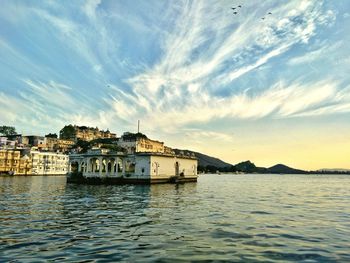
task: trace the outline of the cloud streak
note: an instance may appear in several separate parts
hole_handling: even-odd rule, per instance
[[[232,15],[229,3],[210,1],[181,1],[174,3],[156,3],[151,7],[140,4],[140,8],[125,9],[117,3],[108,3],[98,0],[91,0],[79,6],[44,5],[22,6],[20,21],[15,21],[8,16],[3,17],[9,25],[16,27],[34,15],[46,27],[44,31],[32,20],[33,36],[47,33],[53,40],[41,46],[43,40],[28,42],[40,47],[46,55],[37,63],[25,56],[25,48],[11,46],[11,39],[1,30],[1,50],[11,50],[6,59],[12,58],[18,65],[21,60],[44,74],[36,75],[22,68],[16,84],[20,87],[15,98],[2,93],[15,104],[22,103],[31,107],[30,112],[38,112],[33,119],[40,120],[46,112],[55,115],[60,122],[70,121],[88,125],[115,128],[122,126],[126,129],[133,127],[136,120],[141,118],[147,130],[169,133],[179,130],[201,133],[197,130],[190,130],[193,123],[203,124],[202,136],[215,132],[203,125],[214,121],[231,121],[270,118],[275,119],[344,113],[349,111],[348,104],[350,100],[343,92],[346,80],[335,81],[331,76],[319,74],[317,78],[311,78],[304,64],[313,63],[338,49],[340,41],[320,40],[322,32],[334,26],[338,12],[327,7],[320,1],[303,0],[284,3],[277,1],[246,1],[236,16]],[[46,57],[54,53],[43,48],[51,45],[62,50],[49,64]],[[50,77],[43,76],[50,71]]]
[[[333,80],[325,79],[301,84],[301,81],[291,81],[280,88],[280,80],[265,87],[262,92],[249,85],[244,90],[253,90],[252,94],[233,90],[228,86],[246,75],[253,74],[259,67],[288,52],[297,45],[306,45],[316,33],[317,27],[331,23],[334,19],[334,12],[324,11],[322,5],[315,1],[303,1],[300,3],[294,2],[271,9],[263,5],[261,10],[270,10],[274,15],[265,22],[257,21],[258,11],[249,12],[254,6],[253,2],[247,4],[244,18],[237,18],[239,23],[232,23],[232,20],[220,20],[222,7],[207,5],[203,2],[186,3],[172,32],[165,38],[160,61],[140,74],[126,80],[131,89],[129,93],[119,92],[113,93],[112,107],[124,121],[142,118],[149,125],[148,129],[160,129],[167,131],[183,127],[194,122],[206,123],[218,118],[246,119],[267,117],[280,118],[301,116],[307,110],[311,116],[314,109],[328,103],[333,103],[332,96],[336,96],[338,87]],[[224,97],[216,95],[217,90],[228,90],[230,95]],[[219,30],[215,29],[214,23],[203,23],[203,17],[210,21],[217,21]],[[302,62],[300,57],[288,63],[295,65]],[[316,51],[309,58],[317,56]],[[235,58],[237,63],[230,62]]]

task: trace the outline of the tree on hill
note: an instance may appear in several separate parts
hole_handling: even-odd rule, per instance
[[[233,171],[235,171],[247,173],[266,173],[267,171],[267,169],[263,167],[256,167],[255,164],[248,160],[248,161],[243,162],[239,163],[234,166],[233,167]]]
[[[99,139],[95,139],[91,141],[91,144],[95,144],[99,143],[106,144],[112,144],[117,142],[118,140],[118,138],[97,138]]]
[[[74,126],[70,124],[70,125],[63,126],[65,127],[60,130],[60,138],[63,139],[70,139],[74,137],[75,135],[75,130]]]
[[[58,135],[55,133],[50,133],[44,136],[47,138],[58,138]]]
[[[81,153],[86,153],[90,148],[91,150],[91,146],[90,142],[89,142],[82,140],[78,139],[77,143],[76,141],[75,147],[77,147],[81,148],[81,152],[80,150]]]
[[[245,172],[249,172],[247,173],[253,172],[257,169],[256,168],[255,164],[251,162],[248,160],[249,161],[242,162],[235,165],[235,166],[236,171]]]
[[[125,141],[133,141],[139,138],[149,139],[148,138],[146,135],[139,132],[140,133],[133,133],[127,132],[122,135],[122,139]]]
[[[5,135],[3,136],[13,135],[17,134],[17,133],[15,129],[15,127],[9,126],[0,126],[0,134]]]
[[[214,173],[217,171],[218,171],[218,167],[211,165],[207,165],[205,170],[207,171],[205,172]]]

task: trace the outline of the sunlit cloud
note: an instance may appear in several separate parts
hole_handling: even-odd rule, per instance
[[[189,139],[195,141],[193,142],[204,144],[208,142],[208,140],[213,140],[222,141],[226,143],[229,142],[233,142],[234,139],[232,135],[226,133],[211,131],[207,131],[196,129],[185,129],[184,131],[184,135],[186,139]]]
[[[141,118],[151,125],[148,129],[162,129],[166,131],[185,126],[193,122],[207,122],[217,118],[225,118],[229,117],[234,119],[261,118],[270,115],[275,118],[280,118],[294,116],[307,109],[327,103],[336,94],[337,88],[335,84],[328,84],[329,80],[321,80],[303,85],[298,82],[279,88],[273,83],[263,91],[254,95],[234,92],[224,98],[215,96],[215,88],[225,87],[230,83],[246,74],[253,72],[258,68],[291,49],[295,44],[306,43],[313,37],[318,26],[334,19],[334,12],[327,11],[323,13],[321,4],[309,1],[304,1],[300,4],[293,3],[270,10],[276,17],[265,23],[256,22],[257,18],[255,12],[245,16],[245,20],[233,30],[229,28],[230,21],[220,22],[220,29],[227,34],[216,33],[221,37],[220,43],[207,32],[215,29],[211,25],[200,23],[205,15],[208,20],[220,20],[221,13],[214,7],[210,14],[204,2],[188,4],[183,10],[171,34],[164,40],[163,53],[160,62],[138,75],[126,80],[131,88],[132,93],[118,92],[114,93],[112,105],[118,116],[124,120]],[[236,66],[227,64],[234,56],[241,60],[246,60]],[[291,59],[290,64],[304,63],[306,57]],[[309,54],[309,60],[315,59],[323,50]],[[201,51],[201,56],[196,56],[199,46],[205,46]],[[252,30],[248,30],[253,24],[257,26]],[[330,49],[337,48],[334,44]],[[254,58],[249,54],[255,54]],[[245,87],[251,89],[255,87]]]
[[[291,1],[245,1],[237,14],[233,14],[231,9],[232,3],[224,1],[182,1],[172,2],[154,1],[150,3],[93,0],[62,4],[55,2],[46,3],[6,2],[0,12],[3,25],[0,29],[1,114],[8,107],[11,112],[1,117],[2,121],[42,129],[45,125],[59,130],[62,124],[73,123],[111,129],[120,132],[133,129],[137,120],[142,120],[145,131],[162,136],[174,134],[194,137],[200,143],[202,138],[216,137],[224,141],[231,141],[231,133],[225,133],[220,127],[255,120],[282,120],[336,116],[349,113],[348,85],[350,80],[346,70],[349,66],[349,52],[344,34],[349,10],[342,10],[342,1],[329,3],[313,0]]]

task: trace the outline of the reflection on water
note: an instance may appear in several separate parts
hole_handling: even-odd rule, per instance
[[[72,261],[76,262],[88,260],[103,261],[166,261],[181,260],[274,261],[350,261],[350,176],[282,175],[202,175],[197,182],[181,185],[163,185],[141,186],[132,185],[108,186],[66,185],[64,177],[0,177],[0,262],[15,259],[19,261]]]

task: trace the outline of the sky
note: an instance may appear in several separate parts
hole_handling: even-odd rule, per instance
[[[280,163],[301,169],[350,168],[350,0],[326,1],[310,0],[280,1],[241,0],[219,1],[202,0],[192,1],[163,1],[159,0],[135,1],[94,0],[90,1],[30,1],[2,0],[0,12],[0,124],[15,126],[19,133],[42,135],[60,130],[66,124],[84,125],[108,129],[120,135],[126,131],[136,132],[139,119],[141,132],[172,147],[198,151],[234,164],[249,159],[258,166],[268,167]]]

